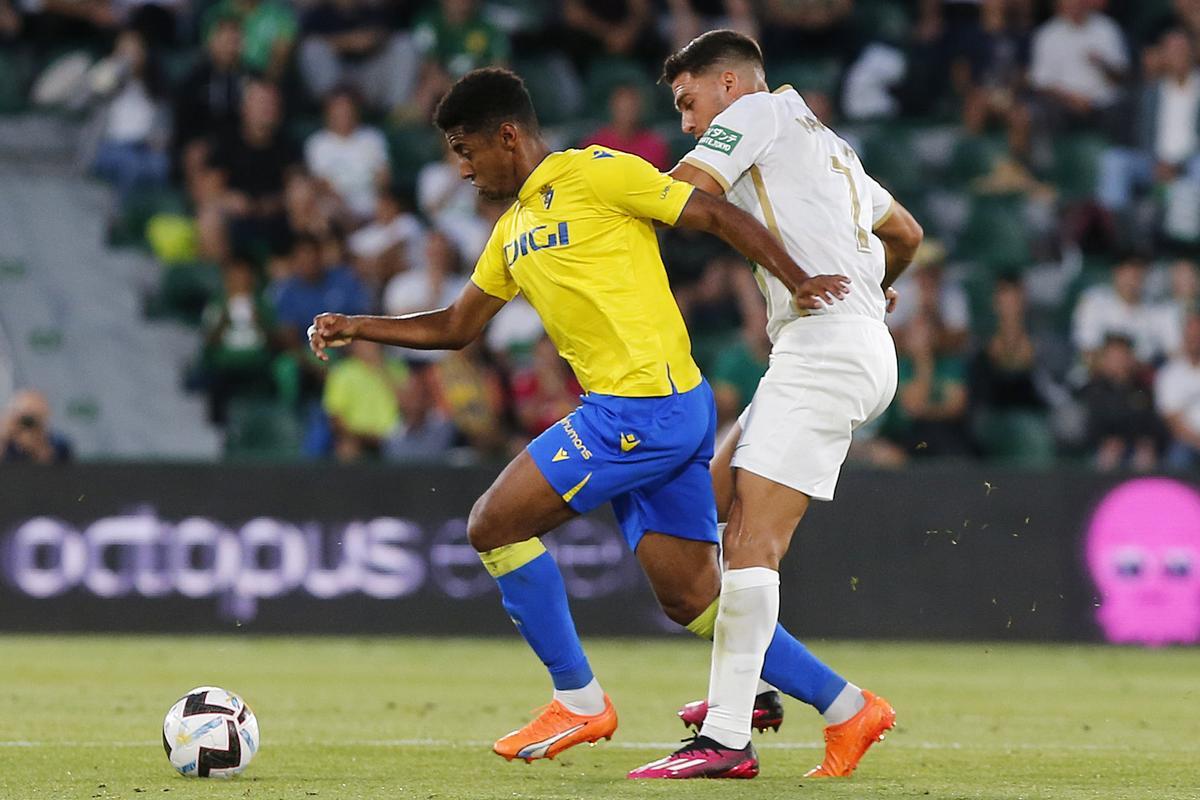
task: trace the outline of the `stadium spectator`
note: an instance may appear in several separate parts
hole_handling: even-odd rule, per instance
[[[323,191],[317,179],[299,169],[294,169],[286,175],[284,187],[284,210],[289,233],[295,235],[304,234],[323,240],[334,235],[338,214],[342,209],[340,199]]]
[[[328,311],[349,314],[369,313],[371,309],[368,292],[349,266],[326,261],[328,254],[322,252],[324,242],[302,234],[294,239],[289,260],[292,275],[270,288],[279,323],[286,329],[289,344],[306,349],[308,340],[306,330],[316,315]]]
[[[1196,68],[1194,46],[1185,31],[1176,29],[1166,33],[1160,46],[1163,76],[1142,88],[1135,121],[1136,148],[1114,147],[1106,151],[1100,163],[1097,194],[1100,202],[1112,212],[1122,213],[1128,210],[1136,190],[1156,185],[1165,189],[1169,199],[1171,186],[1177,181],[1200,182],[1200,69]]]
[[[718,426],[725,426],[734,421],[750,402],[762,377],[768,368],[771,342],[767,332],[767,314],[754,279],[746,269],[739,269],[731,275],[732,288],[737,298],[742,322],[737,335],[715,353],[709,375],[718,415]]]
[[[436,6],[418,19],[413,32],[414,41],[423,59],[418,86],[415,90],[410,110],[423,122],[427,121],[435,103],[448,89],[452,82],[473,69],[488,66],[503,66],[509,61],[511,46],[506,35],[487,20],[478,0],[439,0]]]
[[[242,34],[242,62],[248,71],[274,82],[282,80],[290,63],[298,27],[296,16],[290,4],[277,0],[221,0],[217,4],[210,6],[204,16],[202,29],[207,33],[219,19],[233,18],[238,21]]]
[[[432,371],[427,369],[412,373],[404,388],[399,394],[402,423],[396,433],[385,441],[384,452],[386,458],[395,461],[433,460],[444,457],[456,442],[457,432],[453,424],[442,410],[437,407],[432,384]]]
[[[972,375],[972,399],[985,408],[995,410],[1041,411],[1045,409],[1046,403],[1037,386],[1035,375],[1038,363],[1037,348],[1027,326],[1027,299],[1024,287],[1018,277],[1004,276],[996,281],[993,294],[993,306],[997,322],[995,332],[976,358]]]
[[[349,353],[330,368],[324,389],[322,405],[331,422],[334,436],[333,454],[339,462],[350,462],[366,458],[375,459],[381,456],[385,440],[396,431],[401,422],[399,398],[408,380],[408,372],[403,363],[386,355],[383,346],[373,342],[355,341],[347,349]]]
[[[459,440],[481,455],[494,457],[504,455],[509,448],[509,434],[505,419],[508,408],[508,398],[501,373],[496,369],[482,343],[476,340],[463,349],[447,353],[445,357],[428,368],[431,385],[438,406],[455,427]]]
[[[365,0],[325,0],[312,6],[302,20],[303,39],[299,49],[299,65],[308,89],[314,99],[323,100],[339,85],[352,85],[370,109],[389,113],[407,104],[415,85],[421,58],[409,33],[391,30],[386,5]]]
[[[940,242],[932,238],[926,238],[918,251],[911,268],[906,271],[896,283],[896,288],[904,299],[888,317],[888,325],[896,332],[901,332],[914,318],[925,317],[935,320],[937,338],[935,345],[938,352],[961,353],[966,349],[970,335],[970,309],[967,294],[960,284],[947,278],[945,274],[946,249]]]
[[[225,425],[229,401],[235,396],[249,394],[268,395],[273,387],[270,370],[276,333],[276,324],[274,310],[257,292],[255,272],[252,264],[244,258],[233,258],[223,268],[224,295],[210,303],[201,317],[204,343],[201,355],[201,367],[207,389],[209,418],[214,424]]]
[[[305,143],[305,160],[309,172],[324,183],[325,187],[337,195],[348,210],[353,221],[359,224],[374,215],[376,193],[391,177],[385,137],[377,128],[360,124],[357,98],[350,89],[338,89],[325,97],[325,127],[311,135]]]
[[[139,186],[164,186],[168,180],[169,164],[167,148],[170,137],[170,120],[164,79],[156,57],[138,32],[126,29],[118,37],[111,57],[93,70],[93,88],[108,98],[99,113],[100,135],[93,164],[96,173],[114,184],[122,206]]]
[[[899,349],[897,394],[883,426],[884,436],[897,445],[910,457],[970,456],[972,447],[967,428],[968,393],[966,383],[965,366],[961,358],[938,350],[938,343],[941,338],[937,317],[922,313],[912,319],[898,336]]]
[[[534,346],[532,364],[513,375],[512,388],[514,410],[522,432],[531,439],[537,436],[575,409],[579,404],[583,391],[569,366],[559,355],[553,343],[548,337],[543,336]]]
[[[186,186],[191,187],[199,176],[208,158],[210,139],[219,132],[236,126],[240,112],[242,87],[246,74],[241,65],[241,29],[236,19],[225,17],[215,21],[207,36],[204,55],[174,91],[174,121],[172,153],[176,169],[184,178]]]
[[[1090,287],[1081,296],[1072,318],[1072,342],[1088,363],[1104,343],[1106,335],[1119,333],[1134,343],[1137,358],[1144,364],[1155,364],[1170,353],[1178,335],[1173,326],[1176,318],[1170,308],[1151,304],[1143,298],[1147,265],[1144,259],[1136,255],[1129,255],[1122,258],[1112,270],[1112,283]]]
[[[590,63],[599,56],[613,56],[634,59],[658,67],[664,54],[665,44],[660,38],[656,29],[653,4],[648,0],[565,0],[561,6],[563,29],[558,37],[558,43],[582,74],[587,74]]]
[[[1023,153],[1027,151],[1028,116],[1019,100],[1029,59],[1030,33],[1028,22],[1028,5],[1005,0],[983,0],[980,6],[980,26],[975,40],[962,53],[951,74],[963,98],[963,120],[967,131],[976,134],[982,133],[990,120],[999,119],[1006,122],[1009,133],[1010,152]]]
[[[431,161],[420,168],[417,178],[417,206],[422,215],[436,227],[445,230],[456,230],[470,224],[476,216],[477,191],[460,177],[457,157],[447,144],[443,150],[443,159],[436,161]]]
[[[1035,129],[1047,134],[1065,129],[1086,129],[1113,123],[1105,115],[1118,103],[1120,85],[1130,65],[1123,34],[1113,20],[1101,13],[1092,0],[1057,0],[1055,17],[1036,28],[1033,39],[1030,64],[1030,83],[1036,92]]]
[[[501,368],[510,369],[529,360],[535,346],[544,334],[544,329],[537,313],[523,296],[519,295],[513,300],[507,303],[490,322],[484,334],[484,343]]]
[[[424,262],[393,277],[384,291],[383,308],[387,314],[397,316],[418,311],[448,306],[458,295],[468,281],[462,259],[452,240],[444,233],[435,231],[426,236]]]
[[[1138,382],[1139,365],[1135,353],[1133,339],[1122,333],[1108,333],[1092,361],[1092,376],[1080,393],[1087,420],[1087,438],[1094,465],[1105,472],[1124,467],[1146,471],[1155,468],[1161,431],[1151,392]]]
[[[61,434],[53,431],[50,425],[50,409],[46,396],[35,390],[23,390],[14,394],[5,411],[0,432],[0,462],[9,463],[57,464],[72,461],[73,453],[69,440]]]
[[[1155,384],[1156,405],[1170,435],[1170,441],[1164,457],[1164,465],[1172,469],[1185,470],[1194,469],[1200,462],[1200,314],[1193,310],[1184,321],[1182,350],[1159,371]]]
[[[752,0],[667,0],[668,15],[666,22],[670,32],[670,42],[673,50],[678,50],[705,31],[719,29],[731,29],[753,38],[758,38],[758,25]]]
[[[834,58],[840,61],[856,50],[857,38],[852,22],[854,0],[765,0],[761,7],[762,48],[769,58],[778,58],[779,54],[803,53],[805,58]]]
[[[201,251],[209,259],[223,261],[232,248],[240,251],[266,245],[277,251],[287,243],[288,227],[284,211],[283,194],[286,176],[301,163],[300,152],[282,129],[282,107],[278,89],[264,81],[252,81],[244,87],[239,125],[218,136],[213,145],[206,173],[197,192],[198,217]]]
[[[0,0],[0,42],[9,43],[15,41],[22,32],[25,25],[23,17],[12,0]]]
[[[672,165],[669,145],[664,137],[644,125],[642,120],[643,100],[640,87],[630,84],[622,84],[615,87],[610,94],[608,106],[610,118],[609,123],[584,138],[582,145],[596,144],[613,149],[638,155],[662,171],[670,169]]]
[[[346,242],[352,257],[356,273],[381,299],[383,289],[394,276],[422,265],[424,258],[424,229],[417,217],[411,213],[392,188],[385,186],[377,193],[373,220],[352,234]]]

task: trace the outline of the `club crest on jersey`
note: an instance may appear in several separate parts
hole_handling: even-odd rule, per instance
[[[717,125],[711,125],[699,140],[698,144],[728,155],[732,153],[742,137],[742,133]]]
[[[546,210],[550,210],[554,195],[554,188],[548,184],[542,187],[539,191],[542,199],[543,205]]]
[[[566,246],[570,244],[568,222],[558,222],[554,233],[543,233],[550,225],[539,225],[527,231],[523,232],[515,239],[504,245],[504,253],[506,265],[510,267],[522,256],[528,255],[529,252],[549,248]]]

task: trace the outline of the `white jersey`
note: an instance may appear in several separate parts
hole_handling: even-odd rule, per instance
[[[797,309],[787,288],[766,270],[756,266],[756,277],[769,306],[768,334],[774,344],[789,326],[804,323],[802,318],[811,315],[856,315],[882,321],[886,312],[881,284],[886,266],[883,244],[871,231],[889,216],[894,198],[865,172],[856,153],[848,144],[819,121],[795,89],[785,86],[773,93],[757,92],[740,97],[719,115],[683,161],[705,171],[722,186],[729,201],[759,218],[783,243],[787,251],[808,274],[842,274],[851,279],[848,297],[815,311]]]

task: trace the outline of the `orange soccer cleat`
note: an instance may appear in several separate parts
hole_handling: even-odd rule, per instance
[[[524,727],[501,738],[493,746],[494,752],[508,760],[519,758],[531,763],[536,758],[553,758],[559,753],[573,746],[584,743],[594,743],[602,739],[611,739],[617,728],[617,715],[609,697],[605,695],[605,708],[601,713],[591,716],[577,714],[569,710],[557,699],[542,708],[538,716]]]
[[[895,726],[896,710],[884,699],[864,690],[865,706],[853,717],[840,724],[827,726],[824,733],[826,747],[824,760],[820,765],[806,773],[805,777],[815,778],[832,777],[850,777],[867,751],[875,742],[883,740],[886,732]]]

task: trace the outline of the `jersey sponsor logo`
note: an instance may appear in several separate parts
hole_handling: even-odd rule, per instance
[[[628,434],[622,433],[620,444],[622,452],[628,452],[638,446],[642,442],[633,434]]]
[[[561,420],[559,424],[563,427],[564,431],[570,439],[575,448],[582,456],[585,460],[589,460],[592,456],[590,449],[585,445],[577,432],[572,426],[569,417]]]
[[[568,459],[569,455],[564,448],[559,448],[555,455],[552,458],[552,462],[556,463]]]
[[[742,133],[717,125],[711,125],[699,140],[698,144],[728,155],[732,153],[742,138]]]
[[[542,249],[567,246],[570,242],[568,223],[564,222],[558,222],[554,233],[542,233],[551,226],[545,225],[539,225],[527,231],[523,232],[515,239],[509,243],[504,245],[504,255],[507,266],[511,267],[521,257]]]

